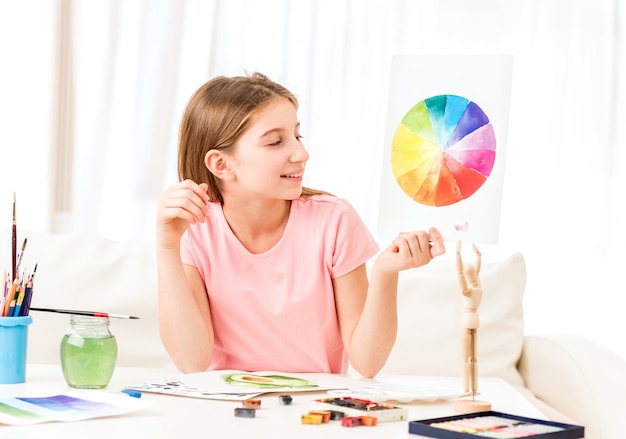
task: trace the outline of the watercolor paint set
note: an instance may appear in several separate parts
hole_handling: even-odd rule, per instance
[[[314,400],[311,404],[311,409],[320,410],[326,410],[343,412],[348,417],[368,416],[377,418],[378,422],[399,421],[408,419],[408,410],[404,408],[395,406],[388,404],[350,397],[333,397]]]
[[[584,437],[584,427],[524,417],[493,411],[486,411],[471,414],[467,414],[409,422],[409,433],[440,439],[462,439],[499,438],[503,439],[527,437],[535,439],[578,439]]]

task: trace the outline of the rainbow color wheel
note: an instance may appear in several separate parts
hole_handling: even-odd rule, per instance
[[[463,97],[452,95],[437,95],[419,102],[406,113],[396,130],[392,141],[391,156],[392,169],[397,182],[404,192],[416,202],[429,206],[444,206],[454,204],[473,195],[484,183],[490,174],[495,162],[496,142],[493,128],[488,118],[478,105]]]

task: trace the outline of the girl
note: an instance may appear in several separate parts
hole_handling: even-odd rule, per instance
[[[156,247],[158,266],[160,335],[175,365],[184,373],[216,369],[261,371],[345,373],[349,362],[364,377],[373,377],[383,366],[393,346],[397,329],[396,301],[398,274],[401,270],[422,266],[446,250],[437,229],[400,234],[375,260],[368,283],[365,263],[380,250],[355,210],[346,200],[301,186],[309,155],[301,142],[295,95],[258,72],[250,76],[218,77],[203,85],[190,99],[180,126],[178,173],[181,181],[163,192],[158,202]]]

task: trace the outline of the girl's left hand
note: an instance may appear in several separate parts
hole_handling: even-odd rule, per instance
[[[445,253],[445,247],[442,236],[438,230],[433,227],[427,231],[406,232],[400,233],[390,246],[383,250],[378,257],[375,263],[375,267],[385,272],[392,273],[396,273],[403,270],[419,267],[427,264],[435,257]]]

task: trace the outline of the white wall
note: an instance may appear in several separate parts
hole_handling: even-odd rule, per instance
[[[76,53],[87,53],[98,63],[107,55],[117,62],[105,73],[76,61],[80,120],[99,121],[105,104],[112,117],[108,125],[79,124],[77,135],[80,147],[74,169],[76,196],[71,228],[90,229],[106,236],[151,238],[156,194],[175,179],[175,131],[182,108],[191,91],[210,76],[258,69],[287,84],[301,99],[300,116],[310,157],[306,185],[325,189],[351,200],[372,230],[376,230],[378,190],[381,162],[389,58],[394,53],[513,53],[515,60],[499,248],[524,252],[529,272],[526,300],[527,332],[560,331],[584,334],[626,357],[626,320],[622,316],[626,299],[621,273],[626,260],[625,133],[626,102],[623,30],[626,14],[619,0],[519,0],[515,1],[481,0],[330,2],[274,0],[267,2],[232,0],[221,2],[74,2],[85,20]],[[54,126],[55,67],[55,3],[45,0],[0,3],[0,225],[10,226],[12,194],[17,191],[19,228],[48,231],[55,215],[51,203]],[[90,21],[115,24],[117,40],[108,52],[86,42]],[[146,37],[150,30],[174,32],[170,27],[154,25],[160,11],[166,23],[181,26],[181,55],[173,58],[173,48]],[[178,59],[177,70],[170,78],[160,70],[160,61]],[[161,123],[169,108],[168,131],[155,137],[150,121]],[[92,165],[90,151],[109,152],[109,157]],[[168,172],[156,168],[155,156],[166,159]],[[170,94],[165,104],[157,98],[159,89]],[[102,33],[94,33],[99,45],[107,41]],[[136,56],[132,56],[135,47],[148,47]],[[139,102],[148,106],[149,112],[137,108]],[[142,40],[126,41],[132,35]]]

